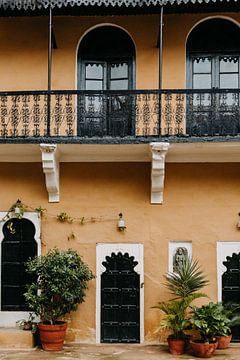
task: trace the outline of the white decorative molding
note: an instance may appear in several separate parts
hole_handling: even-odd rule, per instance
[[[151,204],[162,204],[163,202],[164,179],[165,171],[165,157],[168,151],[170,144],[165,142],[158,142],[154,143],[150,143],[150,145],[152,156],[151,179]]]
[[[59,164],[57,152],[57,145],[53,144],[40,144],[40,148],[42,153],[42,163],[43,171],[45,175],[46,186],[49,196],[49,202],[59,202]]]
[[[240,242],[238,241],[218,241],[217,244],[217,265],[218,285],[218,301],[222,301],[222,276],[225,271],[226,271],[226,267],[223,264],[224,261],[226,261],[228,255],[229,256],[231,257],[235,252],[236,254],[240,253]]]

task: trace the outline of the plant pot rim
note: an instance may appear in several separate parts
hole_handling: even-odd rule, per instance
[[[53,324],[49,324],[43,323],[42,322],[38,324],[39,331],[40,330],[46,329],[44,330],[49,329],[49,330],[52,329],[52,331],[59,329],[62,329],[63,330],[67,328],[67,322],[61,322]]]
[[[49,322],[51,321],[42,321],[38,324],[44,325],[62,325],[66,324],[66,321],[62,321],[58,320],[60,321],[56,321],[52,324]]]
[[[197,339],[195,340],[190,340],[190,343],[203,344],[209,345],[210,344],[215,344],[217,341],[217,339],[214,340],[209,342],[206,342],[201,339]]]

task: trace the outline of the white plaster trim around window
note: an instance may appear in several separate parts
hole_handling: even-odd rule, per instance
[[[119,252],[126,253],[126,252],[133,256],[138,263],[134,270],[140,275],[140,342],[142,343],[144,340],[144,274],[143,251],[143,244],[124,244],[120,243],[116,244],[104,244],[98,243],[96,249],[96,343],[100,343],[100,339],[101,325],[100,321],[101,319],[101,274],[106,270],[102,264],[106,257],[106,256],[111,255],[112,252],[117,253]]]
[[[190,241],[170,241],[169,244],[169,256],[168,267],[168,271],[171,272],[173,271],[173,257],[175,254],[177,248],[182,247],[186,248],[188,252],[188,256],[191,257],[192,257],[192,242]]]
[[[55,144],[40,144],[40,148],[42,155],[42,163],[43,171],[45,175],[46,186],[49,196],[49,202],[59,202],[59,163],[57,149],[57,145]]]
[[[218,241],[217,244],[217,274],[218,280],[217,278],[218,284],[218,301],[222,301],[222,274],[226,271],[226,267],[223,265],[223,261],[225,261],[227,256],[232,256],[233,253],[237,253],[237,255],[240,251],[240,242],[234,241]]]
[[[152,155],[151,181],[151,204],[162,204],[163,202],[164,181],[165,173],[165,157],[168,151],[170,145],[169,143],[161,142],[157,142],[155,143],[150,143],[150,147]]]
[[[16,311],[0,311],[0,327],[15,327],[16,325],[16,321],[23,319],[28,319],[29,314],[28,312]],[[40,226],[40,218],[38,213],[32,212],[25,212],[23,218],[25,218],[29,220],[34,224],[36,231],[34,238],[37,243],[37,247],[38,255],[42,254],[41,253],[41,247]],[[4,238],[3,231],[4,222],[0,222],[0,270],[1,268],[1,261],[2,257],[1,250],[1,244]],[[8,212],[0,212],[0,217],[1,219],[8,214],[6,213]],[[0,287],[0,300],[1,298],[1,285]],[[1,283],[1,271],[0,273],[0,285]],[[1,310],[1,306],[0,304],[0,308]]]

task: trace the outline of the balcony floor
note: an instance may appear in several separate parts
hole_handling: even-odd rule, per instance
[[[59,155],[59,162],[151,162],[151,154],[149,145],[150,141],[146,143],[126,143],[104,144],[58,143],[57,147]],[[238,138],[238,141],[221,141],[215,142],[211,141],[191,142],[170,142],[170,147],[166,157],[166,162],[177,163],[226,162],[240,162],[240,142]],[[28,143],[0,143],[0,162],[41,162],[41,153],[39,143],[32,144]],[[41,143],[56,143],[56,141],[43,141]]]

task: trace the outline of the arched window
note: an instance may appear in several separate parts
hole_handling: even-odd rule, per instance
[[[134,134],[134,123],[131,113],[131,100],[129,94],[123,91],[130,90],[135,87],[135,48],[132,40],[126,32],[116,27],[110,26],[103,26],[95,29],[86,34],[80,44],[78,51],[78,90],[94,91],[90,96],[86,95],[79,98],[78,106],[79,110],[78,123],[78,133],[82,136],[124,136]],[[109,93],[101,93],[104,90]]]
[[[224,19],[214,18],[203,22],[196,26],[189,35],[187,42],[187,87],[191,89],[208,89],[205,91],[196,91],[188,100],[187,128],[186,129],[188,134],[199,136],[205,136],[234,135],[238,134],[240,130],[237,112],[239,105],[239,93],[235,90],[240,88],[240,28],[231,21]]]
[[[187,60],[188,64],[187,79],[187,84],[189,88],[198,89],[204,88],[202,89],[216,88],[225,89],[240,88],[240,82],[240,28],[229,20],[216,18],[204,21],[194,28],[190,34],[187,41]]]
[[[111,26],[103,26],[95,29],[86,34],[80,44],[78,52],[78,88],[85,90],[125,90],[132,89],[134,86],[133,70],[135,55],[135,49],[132,40],[126,32],[118,28]]]

